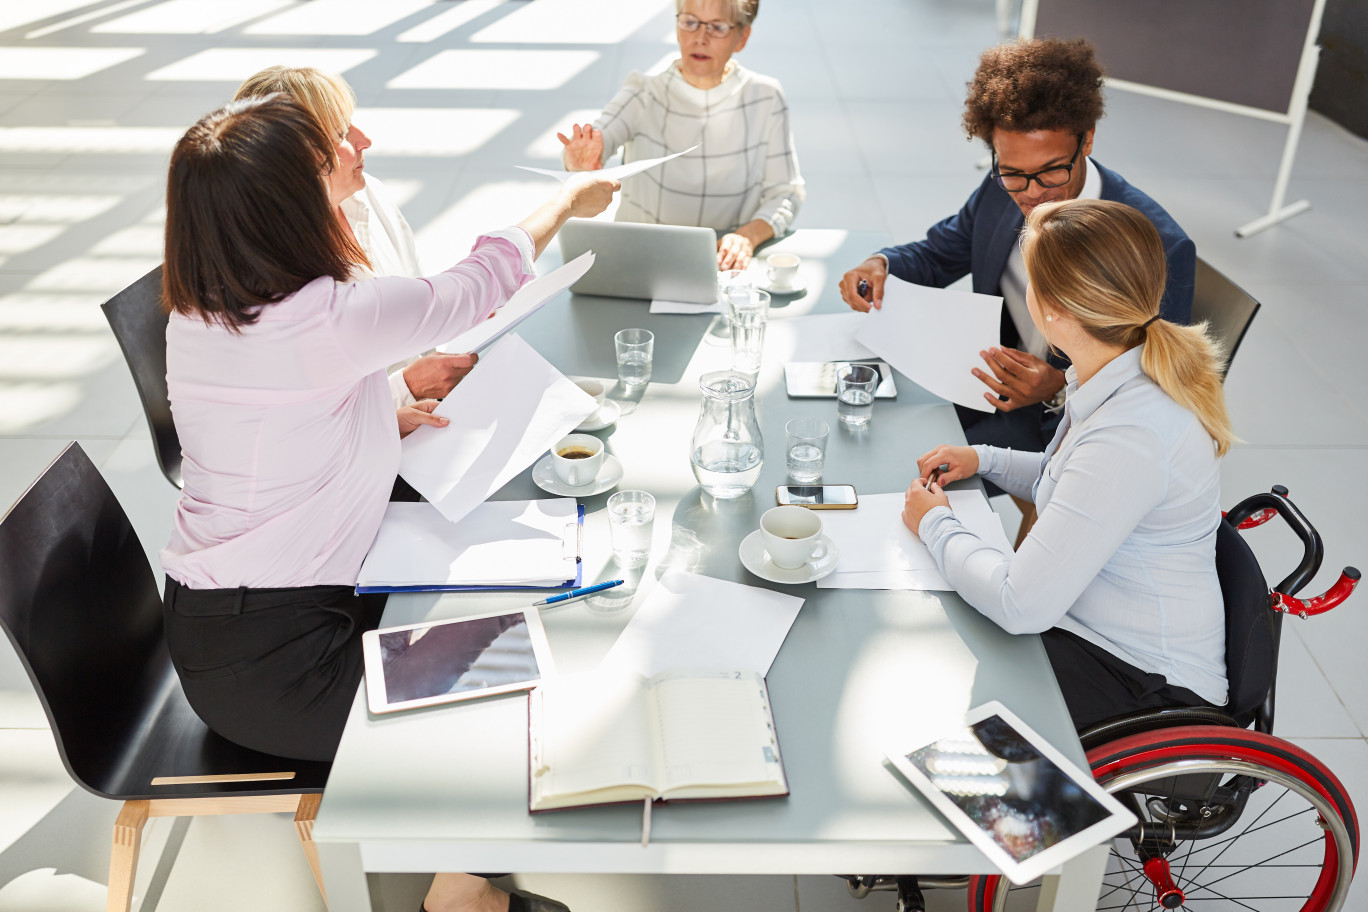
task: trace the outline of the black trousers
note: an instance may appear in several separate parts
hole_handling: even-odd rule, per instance
[[[1162,675],[1142,671],[1092,643],[1070,632],[1055,628],[1040,634],[1075,727],[1080,731],[1106,719],[1136,711],[1169,707],[1206,706],[1212,705],[1189,689],[1169,684]]]
[[[319,586],[273,589],[190,589],[167,577],[164,606],[166,634],[171,657],[190,705],[210,728],[227,739],[254,750],[301,760],[330,761],[334,756],[363,672],[361,633],[378,625],[386,598],[384,594],[358,596],[347,586]]]

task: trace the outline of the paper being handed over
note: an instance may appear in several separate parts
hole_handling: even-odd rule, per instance
[[[481,358],[475,367],[433,411],[451,420],[447,427],[420,426],[401,441],[400,474],[453,523],[461,520],[518,473],[524,470],[597,408],[597,402],[548,363],[516,333],[509,334]]]
[[[985,412],[995,411],[983,397],[989,388],[971,373],[972,368],[983,366],[979,353],[1000,343],[1002,297],[915,285],[889,275],[885,282],[882,308],[871,310],[855,339],[927,391],[962,406]]]
[[[621,180],[647,170],[672,159],[693,151],[699,147],[695,146],[677,153],[657,158],[639,160],[609,168],[600,169],[594,173],[599,177],[610,180]],[[535,168],[528,166],[515,166],[519,169],[552,177],[563,182],[574,174],[587,172],[575,172]]]
[[[547,274],[536,278],[518,290],[491,317],[439,347],[438,351],[445,353],[460,353],[477,351],[491,344],[516,327],[565,289],[583,277],[596,261],[592,250],[585,253]]]

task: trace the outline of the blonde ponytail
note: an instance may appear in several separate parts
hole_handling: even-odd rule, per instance
[[[1145,216],[1128,205],[1112,201],[1078,199],[1039,205],[1029,214],[1023,234],[1023,252],[1029,280],[1038,299],[1076,321],[1082,329],[1103,343],[1127,349],[1143,344],[1141,368],[1176,402],[1193,412],[1213,441],[1217,454],[1224,456],[1235,440],[1224,401],[1221,368],[1224,362],[1220,346],[1207,334],[1207,325],[1183,326],[1158,317],[1166,276],[1166,259],[1158,232]]]

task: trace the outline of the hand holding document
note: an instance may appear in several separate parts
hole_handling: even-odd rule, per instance
[[[593,173],[606,180],[621,180],[647,170],[672,159],[693,151],[699,147],[695,145],[689,149],[663,157],[640,160],[610,168],[601,169]],[[519,169],[552,177],[563,182],[573,174],[586,172],[570,172],[562,170],[543,169],[526,166],[515,166]]]
[[[505,483],[527,467],[598,408],[597,402],[548,363],[515,332],[506,336],[483,357],[467,377],[433,411],[451,420],[447,427],[422,426],[402,440],[400,474],[452,522],[459,522]]]
[[[782,593],[675,570],[666,573],[639,608],[603,661],[601,668],[632,672],[648,677],[678,669],[713,669],[751,671],[766,675],[805,599]]]
[[[962,406],[984,412],[994,411],[984,398],[985,385],[970,372],[981,363],[979,353],[999,343],[1002,297],[914,285],[890,275],[885,282],[882,308],[871,310],[855,339],[919,385],[934,394]]]
[[[861,495],[858,509],[850,511],[829,511],[823,518],[823,531],[838,546],[840,557],[836,572],[817,582],[818,588],[847,588],[949,590],[954,589],[940,572],[926,545],[902,523],[904,493]],[[993,546],[1008,552],[1012,550],[1000,521],[982,492],[977,490],[946,491],[953,512],[964,526]]]
[[[485,348],[516,327],[565,289],[585,275],[595,261],[594,252],[587,252],[547,274],[536,278],[514,293],[505,304],[488,319],[437,348],[442,353],[456,353],[473,352]]]

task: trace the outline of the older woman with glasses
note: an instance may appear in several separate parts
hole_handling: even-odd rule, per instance
[[[571,171],[596,170],[621,147],[625,162],[662,156],[697,146],[695,151],[624,181],[617,220],[708,227],[718,231],[718,269],[745,268],[759,243],[789,231],[805,194],[794,149],[786,102],[779,81],[745,70],[731,58],[747,44],[760,0],[676,0],[680,58],[654,77],[631,73],[622,89],[593,124],[573,125],[570,136],[562,135],[564,168]]]

